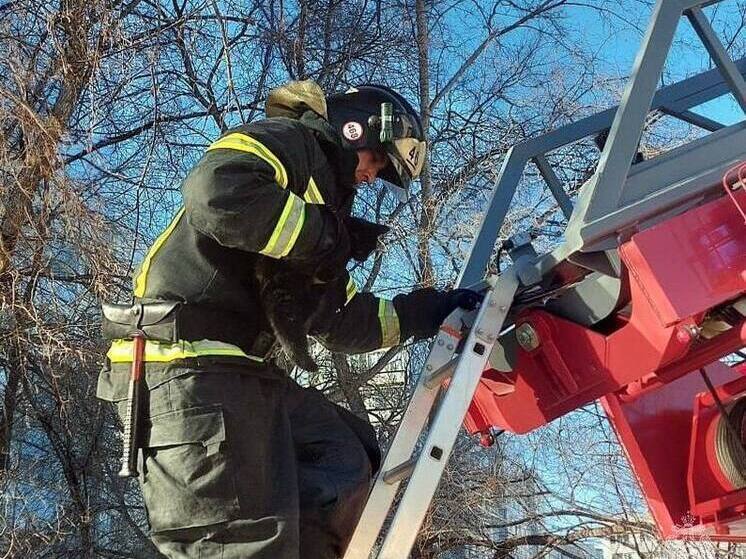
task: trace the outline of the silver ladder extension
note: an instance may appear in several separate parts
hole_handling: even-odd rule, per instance
[[[381,559],[403,559],[408,557],[434,495],[459,431],[495,342],[501,330],[518,286],[518,280],[512,268],[488,283],[483,301],[476,313],[456,309],[444,322],[432,347],[414,393],[389,449],[347,550],[344,559],[368,559],[372,553],[402,481],[409,478],[377,557]],[[444,393],[438,405],[435,417],[428,429],[427,422],[441,388]],[[427,429],[425,444],[417,456],[413,456],[419,437]],[[462,330],[472,321],[465,343],[461,344]],[[448,385],[442,388],[443,381],[450,377]]]

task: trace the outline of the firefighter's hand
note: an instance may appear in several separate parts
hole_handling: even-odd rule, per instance
[[[395,303],[400,322],[403,336],[413,336],[417,339],[429,338],[436,335],[443,321],[457,308],[468,310],[474,310],[483,297],[479,293],[466,289],[460,289],[445,291],[441,291],[431,288],[423,288],[395,298]]]
[[[350,239],[351,255],[356,261],[364,262],[377,248],[380,237],[386,234],[391,229],[387,226],[381,225],[363,219],[349,216],[344,219],[344,224],[346,228]]]

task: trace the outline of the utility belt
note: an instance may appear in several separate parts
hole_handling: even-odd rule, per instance
[[[133,334],[137,333],[145,339],[144,358],[145,362],[166,362],[180,359],[209,356],[241,357],[260,362],[264,361],[271,353],[275,344],[274,336],[266,332],[257,332],[258,328],[247,325],[245,317],[199,305],[193,305],[172,301],[155,301],[130,305],[102,303],[102,331],[104,338],[112,342],[107,356],[111,362],[131,362],[133,358]]]
[[[102,305],[102,328],[104,337],[112,341],[107,357],[113,363],[130,363],[130,375],[123,427],[123,442],[122,465],[119,473],[120,477],[134,477],[138,475],[138,456],[142,443],[143,421],[141,409],[143,405],[143,382],[145,362],[165,362],[181,359],[216,356],[245,358],[262,362],[272,349],[274,338],[256,335],[257,325],[252,328],[233,313],[217,312],[212,309],[170,301],[154,301],[146,303],[139,302],[131,306],[106,303]],[[242,321],[245,328],[240,328]]]

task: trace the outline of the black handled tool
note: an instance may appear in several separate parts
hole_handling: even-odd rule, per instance
[[[127,407],[124,421],[122,467],[118,475],[122,477],[138,477],[137,464],[138,452],[140,440],[140,418],[141,412],[140,407],[142,395],[141,385],[144,369],[145,334],[141,331],[137,331],[132,335],[133,345],[133,355],[128,394]]]

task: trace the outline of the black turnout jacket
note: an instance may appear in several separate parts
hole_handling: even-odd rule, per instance
[[[134,295],[139,301],[166,300],[183,302],[193,326],[189,328],[190,338],[180,348],[168,347],[145,358],[160,361],[189,356],[234,355],[224,344],[235,346],[250,356],[256,355],[256,339],[272,332],[257,296],[259,292],[254,269],[259,254],[304,266],[322,262],[337,250],[339,220],[334,214],[349,215],[356,191],[353,186],[357,155],[343,147],[339,136],[322,116],[308,109],[296,118],[272,117],[230,130],[210,145],[182,184],[184,204],[147,253],[134,279]],[[392,301],[358,291],[345,271],[319,292],[330,311],[315,322],[310,333],[328,349],[350,353],[364,352],[397,344],[410,336],[415,313],[407,303],[407,295],[399,295]],[[112,362],[131,360],[123,341],[115,341],[108,355]]]

